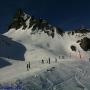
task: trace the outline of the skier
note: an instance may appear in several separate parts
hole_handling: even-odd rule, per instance
[[[59,58],[60,60],[60,55]]]
[[[48,64],[48,59],[47,62]]]
[[[27,63],[27,71],[29,71],[29,65]]]
[[[57,58],[55,58],[55,63],[57,63]]]
[[[50,57],[49,59],[49,65],[50,63]]]
[[[42,58],[42,64],[44,64],[44,60]]]
[[[64,56],[62,56],[62,59],[64,59]]]
[[[80,60],[82,58],[80,52],[81,51],[77,51],[79,52]]]
[[[29,70],[31,68],[30,61],[29,62],[29,66],[28,64]]]

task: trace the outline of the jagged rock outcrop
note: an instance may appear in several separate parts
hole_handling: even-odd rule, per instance
[[[26,18],[24,18],[24,14],[25,15],[23,11],[20,9],[18,10],[17,10],[16,14],[13,18],[13,20],[11,24],[8,28],[8,29],[15,28],[16,30],[23,26],[23,30],[24,29],[27,27],[26,23],[25,23],[28,17]]]
[[[76,42],[79,43],[80,43],[80,47],[85,51],[89,51],[90,49],[90,38],[84,37],[84,38]]]
[[[74,33],[82,34],[82,36],[83,36],[88,33],[90,32],[90,30],[85,28],[81,28],[71,31],[68,32],[69,36],[70,34],[72,35],[76,34]]]
[[[76,51],[76,46],[72,45],[70,46],[72,47],[70,47],[72,51]]]
[[[30,29],[32,27],[31,31],[32,29],[32,33],[30,34],[35,34],[36,32],[40,32],[45,31],[43,32],[48,34],[47,35],[52,37],[53,39],[55,35],[55,29],[56,31],[56,32],[62,36],[64,32],[61,28],[50,25],[47,20],[42,19],[40,18],[36,18],[33,16],[28,15],[24,13],[24,10],[23,12],[20,8],[16,13],[15,18],[14,16],[11,24],[8,29],[12,29],[13,28],[17,30],[18,29],[22,27],[24,27],[21,29],[25,30],[26,28]],[[28,27],[27,26],[26,22],[28,21],[26,20],[29,20]]]
[[[82,29],[77,29],[76,28],[75,33],[82,33],[82,34],[90,32],[90,30],[89,30],[85,28],[80,28]]]

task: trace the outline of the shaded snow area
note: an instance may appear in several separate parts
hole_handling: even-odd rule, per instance
[[[4,68],[3,67],[11,65],[11,63],[1,58],[0,59],[0,68]]]
[[[26,48],[21,44],[17,42],[12,40],[12,39],[0,34],[0,57],[11,58],[9,59],[16,60],[20,60],[24,61],[25,60],[24,55],[26,51]]]

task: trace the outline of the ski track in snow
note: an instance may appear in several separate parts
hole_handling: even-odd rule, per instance
[[[89,90],[80,80],[79,76],[77,75],[80,74],[82,71],[82,75],[80,76],[84,76],[85,74],[85,70],[81,69],[84,67],[80,68],[79,65],[77,65],[78,67],[77,66],[76,70],[74,70],[76,66],[76,63],[75,66],[71,66],[73,65],[68,62],[73,62],[74,64],[74,61],[60,60],[57,62],[59,63],[51,62],[50,66],[48,63],[42,64],[41,65],[41,61],[38,61],[34,63],[34,61],[31,65],[31,67],[30,71],[27,71],[26,67],[26,63],[24,61],[20,61],[16,62],[15,60],[14,65],[14,66],[10,66],[2,69],[0,71],[0,83],[3,83],[7,81],[8,82],[12,82],[14,83],[17,79],[24,80],[25,78],[33,76],[33,75],[36,76],[39,74],[40,76],[40,72],[42,74],[45,70],[50,69],[50,68],[55,66],[56,67],[60,65],[60,67],[64,66],[68,69],[67,70],[70,68],[71,69],[72,67],[72,72],[74,72],[73,74],[69,76],[70,75],[66,75],[69,77],[65,79],[63,79],[65,80],[60,83],[55,84],[47,78],[46,79],[50,84],[50,88],[49,86],[48,90],[51,90],[52,87],[52,90],[57,90],[56,88],[61,85],[69,81],[72,82],[69,80],[73,79],[71,80],[75,80],[73,82],[76,83],[77,87],[82,89],[83,90]],[[16,66],[15,70],[14,70],[15,65]],[[76,61],[79,63],[82,63],[80,62]],[[8,72],[11,71],[13,72]],[[23,65],[23,69],[22,67]],[[15,71],[16,69],[16,73]]]
[[[76,84],[77,82],[78,86],[79,87],[83,89],[81,90],[88,90],[80,81],[77,77],[77,72],[75,75]]]

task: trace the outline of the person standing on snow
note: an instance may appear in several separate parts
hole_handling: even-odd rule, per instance
[[[42,58],[42,64],[44,64],[44,60]]]
[[[62,59],[64,59],[64,56],[62,56]]]
[[[50,57],[49,59],[49,65],[50,63]]]
[[[28,66],[30,70],[31,67],[30,60]]]
[[[60,60],[60,55],[59,58]]]
[[[27,63],[27,71],[29,71],[29,65]]]
[[[57,63],[57,58],[55,58],[55,63]]]

